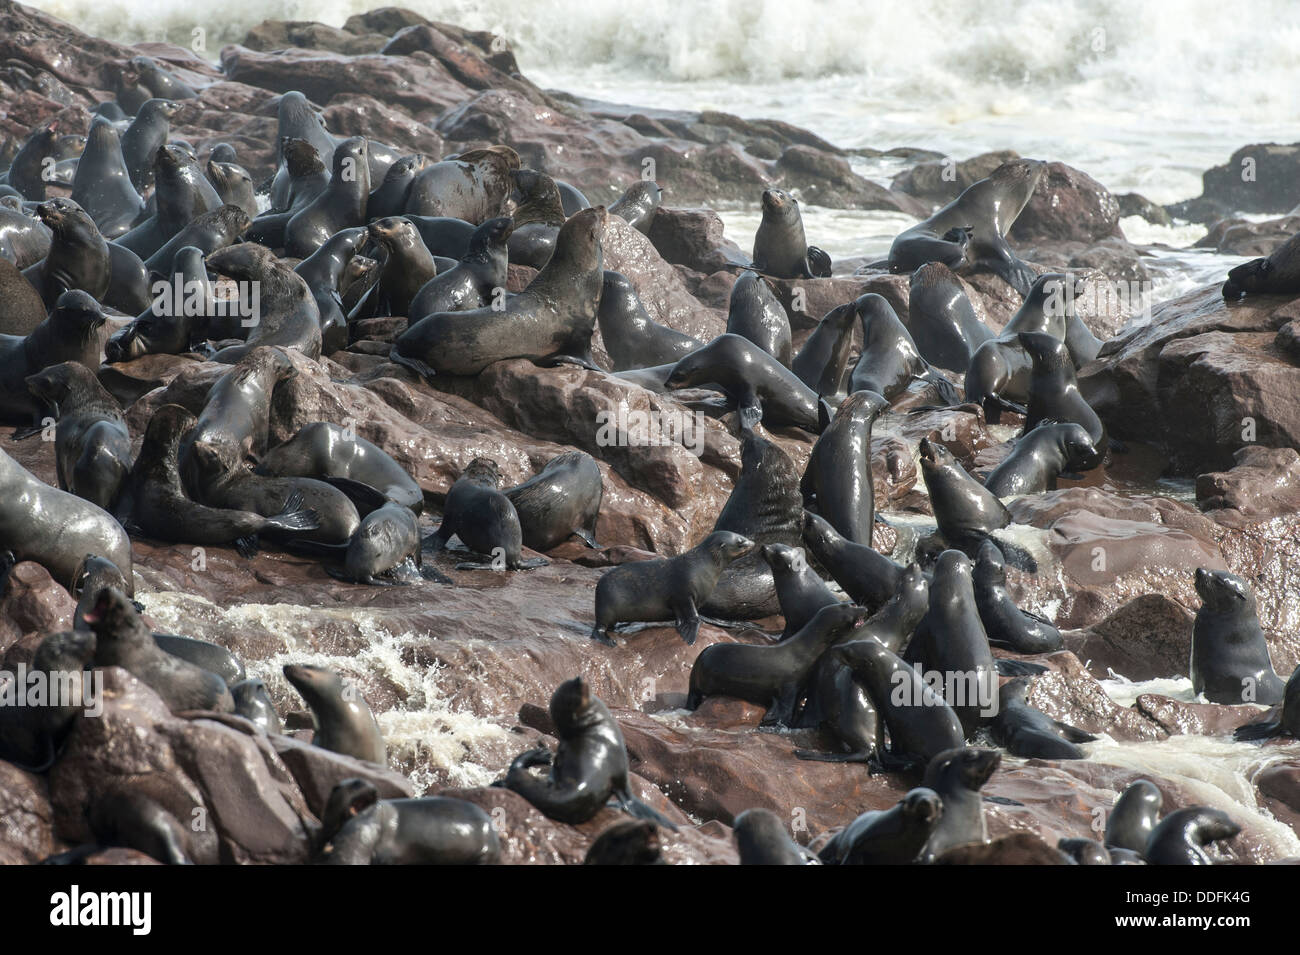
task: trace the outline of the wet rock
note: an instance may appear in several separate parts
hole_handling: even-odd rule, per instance
[[[1140,596],[1123,605],[1104,619],[1085,629],[1064,634],[1066,646],[1097,678],[1105,678],[1112,672],[1134,681],[1187,676],[1194,612],[1160,592]]]
[[[1193,244],[1194,248],[1211,248],[1221,254],[1261,257],[1267,257],[1300,230],[1300,216],[1290,215],[1260,223],[1238,218],[1230,218],[1218,221],[1210,229],[1207,235]]]
[[[14,566],[5,581],[3,595],[0,599],[0,614],[12,621],[21,633],[37,632],[44,634],[60,630],[71,629],[76,604],[63,585],[55,582],[44,567],[32,561],[22,561]]]
[[[95,800],[109,791],[138,792],[151,798],[187,826],[191,859],[198,863],[231,862],[291,863],[306,861],[311,814],[288,772],[268,745],[259,746],[255,739],[222,723],[204,719],[186,720],[172,716],[159,697],[119,667],[104,670],[104,712],[98,719],[79,715],[49,778],[57,833],[69,843],[91,841],[85,815]]]
[[[958,162],[950,159],[932,160],[919,163],[895,177],[892,188],[906,193],[937,207],[948,203],[975,182],[988,177],[997,167],[1008,161],[1020,158],[1019,154],[1012,150],[1000,150],[984,153]]]
[[[1165,208],[1172,216],[1198,222],[1210,222],[1234,212],[1260,213],[1289,211],[1300,203],[1300,143],[1287,145],[1270,143],[1246,145],[1235,151],[1227,163],[1212,168],[1203,173],[1203,191],[1200,197],[1169,205]]]
[[[53,816],[45,780],[8,762],[0,761],[0,864],[33,864],[57,851],[53,830]]]
[[[960,846],[947,850],[935,860],[935,865],[1070,865],[1069,857],[1033,833],[1023,832],[998,838],[985,845],[974,845]]]
[[[1260,296],[1225,305],[1217,286],[1201,289],[1154,307],[1150,322],[1107,342],[1097,360],[1079,372],[1080,390],[1116,437],[1151,442],[1169,457],[1172,473],[1187,474],[1231,467],[1234,454],[1249,443],[1276,448],[1300,445],[1300,409],[1292,399],[1300,382],[1300,370],[1273,345],[1278,330],[1300,315],[1300,303],[1281,296]],[[1186,414],[1188,407],[1203,408],[1203,414]]]
[[[1121,218],[1133,216],[1138,216],[1155,225],[1168,226],[1172,225],[1172,219],[1166,209],[1138,193],[1115,194],[1115,198],[1119,205]]]
[[[1230,736],[1235,729],[1246,724],[1259,721],[1264,718],[1265,708],[1249,705],[1227,705],[1207,703],[1190,703],[1155,694],[1142,694],[1137,699],[1136,708],[1171,735]]]
[[[1198,505],[1205,511],[1234,510],[1244,517],[1271,517],[1292,514],[1300,510],[1300,456],[1294,448],[1270,448],[1249,446],[1236,451],[1233,467],[1229,470],[1198,475],[1195,486]]]
[[[1017,218],[1008,235],[1013,242],[1053,241],[1078,241],[1090,244],[1112,237],[1124,239],[1118,223],[1120,215],[1119,204],[1110,192],[1084,172],[1059,162],[1053,162],[1046,165],[1033,194]]]
[[[375,786],[381,799],[407,798],[414,795],[414,788],[409,779],[399,774],[360,760],[305,743],[288,736],[270,736],[268,741],[295,781],[312,813],[320,818],[331,791],[338,782],[350,778],[362,778]]]
[[[673,265],[682,265],[696,271],[708,274],[731,267],[738,257],[747,259],[747,254],[725,237],[723,222],[715,211],[705,208],[690,209],[668,208],[660,206],[652,220],[647,234],[648,238],[665,261]]]
[[[242,42],[243,46],[255,51],[272,51],[291,47],[324,50],[348,55],[378,53],[388,41],[388,36],[371,33],[360,35],[311,21],[266,20],[249,30]]]
[[[1111,699],[1074,654],[1068,651],[1060,651],[1043,657],[1033,657],[1034,662],[1050,666],[1050,672],[1034,678],[1033,684],[1026,698],[1027,703],[1051,717],[1094,734],[1105,733],[1116,739],[1139,741],[1164,739],[1168,732],[1133,707],[1121,707]]]

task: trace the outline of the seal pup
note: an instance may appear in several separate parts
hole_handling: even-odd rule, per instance
[[[735,817],[734,836],[742,865],[820,865],[820,860],[811,852],[793,841],[787,832],[784,824],[776,814],[766,809],[757,808],[746,810]]]
[[[932,262],[918,268],[911,277],[907,328],[922,357],[929,363],[959,374],[965,374],[976,350],[993,338],[993,332],[978,319],[961,282],[946,266],[939,262]]]
[[[1300,233],[1297,233],[1272,252],[1267,258],[1257,258],[1231,269],[1222,288],[1222,295],[1225,301],[1234,302],[1248,295],[1271,294],[1290,294],[1300,290]]]
[[[272,394],[276,386],[298,374],[287,354],[277,348],[256,347],[234,367],[219,378],[210,388],[196,423],[181,441],[180,460],[186,488],[196,496],[200,489],[200,471],[190,452],[193,446],[200,442],[224,449],[231,463],[241,463],[257,459],[266,450]]]
[[[27,201],[40,202],[46,200],[48,181],[45,175],[49,160],[54,160],[59,136],[57,120],[51,120],[47,124],[32,131],[12,159],[6,174],[6,182]]]
[[[858,544],[842,536],[821,516],[805,511],[803,516],[802,540],[819,565],[824,567],[854,602],[867,607],[874,612],[882,608],[897,592],[905,571],[904,567],[865,544]]]
[[[851,307],[861,323],[863,342],[861,354],[850,375],[849,391],[874,391],[892,401],[908,389],[913,381],[923,380],[933,387],[941,402],[947,406],[959,404],[960,398],[954,385],[922,356],[911,334],[884,297],[874,293],[868,293],[855,300]]]
[[[66,362],[75,362],[88,369],[98,369],[103,350],[106,315],[97,302],[84,291],[72,290],[63,293],[46,320],[26,336],[0,336],[0,417],[16,421],[42,416],[53,411],[48,400],[27,388],[26,379],[48,367]]]
[[[429,797],[380,800],[375,784],[357,777],[339,781],[331,792],[322,815],[322,827],[318,835],[320,847],[314,862],[325,865],[491,865],[500,861],[499,839],[493,821],[482,808],[464,800],[447,797]]]
[[[418,514],[423,509],[423,490],[404,468],[385,451],[352,430],[330,422],[319,421],[306,424],[290,439],[259,455],[255,473],[260,475],[309,477],[338,485],[340,479],[365,485],[376,490],[386,499],[403,505]]]
[[[1025,758],[1052,759],[1083,759],[1087,754],[1076,744],[1095,741],[1097,737],[1070,725],[1050,718],[1024,701],[1029,688],[1028,680],[1021,678],[1006,682],[999,689],[998,712],[992,723],[992,734],[995,741],[1013,755]]]
[[[797,633],[824,607],[840,602],[838,598],[808,564],[803,549],[776,543],[768,543],[759,547],[762,557],[771,569],[784,623],[783,629],[778,639],[783,640]]]
[[[208,255],[207,264],[212,271],[228,276],[247,287],[258,288],[257,306],[245,321],[253,323],[246,344],[223,347],[210,360],[234,365],[259,346],[276,346],[296,349],[315,361],[320,358],[322,344],[321,320],[314,296],[304,279],[281,264],[269,250],[255,243],[242,243]]]
[[[331,174],[315,144],[305,139],[294,137],[282,137],[279,141],[279,164],[272,180],[269,211],[255,218],[255,228],[273,223],[278,227],[278,245],[283,243],[283,232],[289,218],[312,202],[329,184]],[[326,155],[333,156],[332,146]]]
[[[1265,636],[1258,620],[1255,596],[1244,579],[1229,572],[1198,568],[1195,575],[1195,590],[1203,602],[1194,619],[1189,667],[1194,691],[1213,703],[1236,704],[1244,702],[1272,705],[1284,702],[1285,686],[1273,669]]]
[[[702,346],[701,342],[670,327],[657,323],[650,318],[630,281],[620,273],[607,270],[603,272],[602,288],[597,318],[603,342],[615,372],[674,363]]]
[[[63,292],[76,289],[83,290],[96,301],[102,301],[110,289],[112,260],[109,245],[88,214],[70,199],[54,198],[37,205],[37,213],[42,223],[51,230],[52,240],[49,252],[42,261],[23,270],[23,275],[40,293],[47,309],[54,307]]]
[[[341,287],[349,263],[370,235],[370,231],[364,226],[337,231],[313,253],[293,268],[294,272],[305,281],[317,305],[322,336],[322,354],[330,354],[346,347],[349,342],[348,319],[342,308]]]
[[[509,261],[507,243],[513,229],[513,223],[507,216],[488,220],[475,229],[469,240],[468,247],[456,265],[430,278],[416,293],[409,303],[408,314],[415,322],[434,313],[468,311],[489,305],[498,294],[504,296]]]
[[[985,479],[984,487],[998,498],[1035,494],[1057,489],[1057,478],[1064,473],[1078,473],[1100,466],[1105,449],[1097,449],[1084,425],[1072,422],[1062,423],[1044,417],[1032,430],[1025,433],[1016,441],[1011,451]]]
[[[910,791],[890,810],[864,812],[835,835],[822,849],[819,855],[823,864],[850,865],[905,865],[917,862],[945,812],[944,803],[938,794],[928,788],[920,787]]]
[[[571,362],[591,369],[590,347],[596,321],[603,276],[601,239],[608,214],[602,206],[573,215],[560,230],[553,256],[522,293],[504,300],[504,308],[488,307],[429,315],[412,324],[394,343],[393,361],[410,365],[425,374],[478,375],[488,364],[508,358],[524,358],[551,363]]]
[[[164,650],[154,640],[153,635],[127,597],[115,588],[100,589],[84,619],[96,636],[95,664],[100,667],[121,666],[156,692],[173,712],[195,710],[234,713],[234,704],[227,685],[221,677]]]
[[[754,343],[786,367],[790,367],[792,356],[792,333],[788,316],[766,278],[752,271],[744,271],[733,286],[730,296],[726,331],[730,334],[738,335]]]
[[[740,416],[741,472],[713,526],[714,531],[729,531],[751,540],[757,545],[776,543],[798,546],[802,515],[802,504],[794,462],[776,443],[767,439],[751,420]],[[701,610],[705,614],[729,620],[753,620],[780,611],[772,571],[756,550],[727,566]]]
[[[127,596],[133,594],[131,549],[129,537],[116,520],[100,507],[73,494],[53,488],[39,480],[0,449],[0,501],[24,502],[24,506],[0,507],[0,550],[12,551],[16,561],[31,560],[43,565],[55,580],[69,583],[74,580],[85,554],[100,554],[119,568],[127,585]]]
[[[1013,522],[1010,513],[1000,500],[966,472],[947,448],[927,437],[920,441],[920,460],[922,472],[940,535],[949,545],[964,550],[974,550],[996,530],[1007,527]]]
[[[853,340],[854,319],[857,314],[853,303],[836,306],[824,315],[792,360],[791,369],[805,384],[822,398],[834,397],[841,392]]]
[[[68,694],[57,704],[52,698],[39,706],[0,706],[0,758],[30,772],[44,772],[53,764],[66,732],[78,714],[91,708],[89,673],[96,650],[96,637],[88,630],[72,630],[47,635],[38,645],[29,668],[29,673],[45,673],[48,687],[65,686]],[[0,672],[0,683],[13,675]]]
[[[1232,838],[1241,832],[1241,828],[1224,811],[1198,806],[1174,810],[1154,828],[1143,855],[1150,865],[1213,865],[1213,861],[1204,848],[1212,843]]]
[[[333,576],[356,583],[375,584],[398,582],[397,569],[408,560],[412,561],[422,577],[449,584],[451,580],[432,568],[424,568],[422,558],[422,542],[417,516],[405,505],[389,501],[364,516],[345,549],[342,570],[337,572],[332,567],[328,571]]]
[[[170,281],[158,290],[153,302],[131,322],[111,335],[104,347],[106,364],[127,361],[148,354],[182,354],[193,349],[196,343],[206,338],[219,339],[246,335],[248,330],[240,326],[240,316],[218,316],[203,254],[198,248],[188,246],[177,250],[172,262]],[[179,300],[181,307],[174,307]]]
[[[217,162],[210,158],[205,168],[206,177],[216,192],[221,205],[234,205],[241,209],[251,221],[258,213],[258,204],[251,174],[241,165],[231,162]]]
[[[1102,844],[1090,839],[1078,838],[1069,839],[1063,838],[1058,840],[1057,848],[1068,856],[1078,865],[1111,865],[1112,861],[1110,853]]]
[[[366,221],[366,205],[370,190],[370,173],[367,141],[362,137],[352,137],[341,142],[332,151],[332,165],[330,181],[321,192],[299,210],[287,221],[284,231],[284,248],[286,255],[305,259],[340,229],[364,225]]]
[[[600,470],[594,458],[582,451],[568,451],[550,460],[538,474],[524,482],[503,492],[516,509],[525,546],[543,552],[554,548],[571,536],[576,536],[591,548],[598,547],[595,536],[603,494],[603,482]]]
[[[1144,853],[1157,824],[1162,803],[1162,796],[1159,789],[1149,780],[1139,779],[1130,784],[1117,798],[1113,807],[1107,816],[1104,839],[1105,846],[1112,848],[1126,849],[1139,854]]]
[[[78,163],[72,186],[71,199],[86,211],[106,240],[125,234],[143,211],[145,203],[132,184],[122,150],[119,133],[111,123],[97,118],[91,125],[85,148]]]
[[[1096,413],[1079,391],[1073,362],[1064,343],[1044,333],[1022,333],[1018,336],[1021,344],[1031,356],[1033,367],[1029,388],[1029,397],[1023,434],[1029,434],[1044,418],[1059,422],[1073,422],[1084,426],[1096,450],[1103,454],[1107,446],[1105,427]]]
[[[349,321],[380,316],[409,316],[412,299],[437,273],[437,266],[414,225],[404,218],[390,217],[371,222],[367,228],[371,239],[385,252],[378,280],[349,314]]]
[[[492,459],[479,457],[472,460],[453,484],[446,497],[441,525],[430,541],[433,551],[442,551],[453,536],[457,536],[468,549],[489,559],[485,562],[466,563],[457,566],[472,569],[515,570],[544,566],[549,562],[543,558],[524,559],[522,555],[523,535],[519,517],[510,498],[499,489],[502,477],[499,465]]]
[[[126,168],[132,185],[137,192],[143,192],[154,185],[153,166],[157,151],[167,143],[170,132],[170,121],[180,109],[179,104],[167,99],[156,98],[146,101],[119,139]]]
[[[665,388],[672,390],[701,386],[715,387],[736,404],[744,418],[764,421],[768,427],[790,425],[817,433],[820,423],[818,395],[792,372],[757,344],[740,335],[725,333],[679,360],[665,380]]]
[[[644,234],[648,234],[656,212],[662,201],[663,189],[653,180],[641,179],[629,186],[622,196],[608,207],[610,214],[621,218],[638,231]],[[561,211],[564,205],[561,200]]]
[[[979,548],[972,576],[976,606],[990,645],[1024,654],[1048,653],[1063,649],[1064,643],[1059,630],[1043,616],[1021,609],[1010,595],[1006,587],[1006,573],[1002,553],[993,540],[985,540]]]
[[[401,215],[405,208],[412,182],[417,174],[432,164],[433,160],[420,152],[403,156],[389,166],[379,184],[373,189],[367,201],[367,215],[373,219]]]
[[[200,216],[220,208],[222,204],[220,195],[203,174],[191,156],[179,146],[167,144],[157,149],[153,158],[150,172],[156,183],[152,199],[153,213],[114,241],[139,256],[152,257],[168,242]]]
[[[94,554],[85,554],[73,576],[69,592],[78,602],[73,614],[73,628],[78,629],[89,630],[89,626],[84,619],[84,612],[92,606],[95,597],[104,587],[114,587],[123,592],[127,592],[130,588],[121,571],[112,561]],[[136,609],[143,612],[143,606],[136,601]]]
[[[721,643],[709,646],[698,655],[692,667],[686,709],[696,710],[707,696],[717,695],[737,698],[768,707],[762,721],[764,725],[792,725],[800,687],[823,652],[832,644],[843,641],[869,617],[868,610],[855,605],[837,602],[820,610],[800,631],[785,641],[772,645]]]
[[[1245,725],[1236,729],[1233,737],[1238,740],[1255,740],[1283,736],[1300,739],[1300,666],[1292,672],[1285,686],[1281,710],[1270,719]]]
[[[617,646],[610,630],[619,623],[675,620],[678,632],[688,645],[693,645],[697,637],[700,620],[697,608],[708,600],[725,568],[734,561],[755,551],[754,541],[729,531],[714,531],[695,547],[676,557],[626,563],[608,570],[597,584],[595,596],[595,622],[590,637],[609,646]]]
[[[943,813],[922,851],[920,861],[928,864],[948,849],[961,845],[989,843],[989,839],[980,790],[1000,765],[1001,753],[991,749],[964,747],[939,753],[927,765],[922,785],[938,794],[943,803]]]
[[[263,681],[257,678],[248,678],[229,686],[235,707],[235,713],[260,727],[269,735],[282,735],[283,725]]]
[[[307,665],[284,665],[283,675],[299,693],[311,710],[316,728],[312,741],[315,746],[383,766],[387,764],[387,748],[375,717],[361,694],[350,683],[346,685],[340,675],[323,667]]]
[[[755,235],[753,250],[754,265],[760,271],[778,278],[791,279],[829,277],[831,273],[831,261],[829,255],[819,248],[807,245],[798,201],[786,192],[774,188],[763,191],[761,200],[762,218]]]
[[[889,266],[892,272],[911,272],[927,262],[941,262],[954,268],[962,264],[991,271],[1001,277],[1023,295],[1027,295],[1034,278],[1033,270],[1017,257],[1006,240],[1006,235],[1034,192],[1044,168],[1044,162],[1028,159],[1017,159],[1002,164],[987,177],[972,184],[955,199],[923,221],[899,234],[891,244]]]
[[[915,767],[918,763],[927,764],[939,753],[964,746],[966,734],[961,721],[942,695],[938,694],[913,667],[874,638],[843,644],[832,651],[848,666],[867,691],[889,734],[889,749],[878,746],[876,764],[889,769]]]
[[[904,660],[926,674],[937,672],[945,676],[944,697],[959,717],[968,737],[990,717],[997,715],[997,671],[975,601],[971,560],[959,550],[946,550],[938,557],[929,591],[930,607],[906,649]]]
[[[626,747],[621,729],[603,702],[593,694],[587,680],[579,676],[559,684],[551,697],[549,711],[559,743],[553,756],[545,746],[526,751],[513,759],[502,785],[522,796],[548,818],[578,826],[595,816],[613,798],[622,810],[638,818],[648,819],[675,831],[676,826],[632,795],[629,785]],[[547,778],[540,778],[528,770],[543,766],[549,766]]]
[[[188,246],[196,247],[204,254],[210,256],[214,253],[233,245],[250,224],[247,214],[240,207],[233,205],[223,205],[197,216],[145,260],[143,266],[151,272],[162,273],[172,262],[178,250]]]
[[[806,697],[796,723],[802,727],[817,727],[840,748],[835,752],[795,750],[794,755],[800,759],[833,762],[878,762],[878,755],[884,744],[884,731],[880,716],[865,687],[854,677],[854,673],[837,654],[828,649],[817,661],[806,683]],[[908,567],[898,591],[889,603],[850,636],[855,640],[873,639],[896,653],[905,645],[928,609],[928,583],[917,564]]]
[[[805,507],[815,506],[818,514],[827,520],[838,533],[853,543],[870,545],[875,518],[875,504],[871,457],[871,433],[874,422],[889,404],[883,396],[873,392],[862,391],[853,393],[841,403],[834,416],[823,428],[813,447],[800,484]]]
[[[512,230],[508,242],[509,258],[512,263],[539,269],[543,268],[553,253],[556,238],[566,219],[557,187],[549,176],[532,169],[518,169],[511,173],[513,184],[510,198],[515,205]]]
[[[583,861],[583,865],[668,865],[667,861],[662,857],[662,843],[659,825],[650,820],[633,819],[613,824],[602,831],[588,849]]]
[[[255,552],[257,535],[273,530],[287,534],[310,531],[319,525],[315,511],[303,508],[301,496],[290,497],[282,513],[269,518],[245,509],[234,510],[205,505],[191,499],[183,489],[178,462],[179,448],[183,437],[197,425],[197,419],[185,409],[175,405],[162,405],[150,420],[138,455],[123,489],[118,509],[119,518],[138,532],[152,539],[206,545],[234,544],[245,558]]]
[[[28,390],[40,401],[56,409],[57,421],[55,444],[56,473],[59,487],[91,502],[111,513],[120,487],[131,467],[131,441],[121,409],[90,369],[77,362],[65,362],[47,368],[26,379]]]

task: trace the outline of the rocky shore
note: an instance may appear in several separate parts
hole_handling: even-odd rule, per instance
[[[171,712],[154,691],[121,668],[106,669],[104,716],[77,719],[53,767],[36,774],[0,760],[0,863],[32,863],[95,839],[89,813],[99,793],[135,786],[184,821],[201,808],[208,822],[189,839],[194,863],[306,863],[331,788],[344,778],[370,779],[383,798],[440,794],[475,802],[495,820],[504,863],[578,864],[600,832],[625,816],[611,807],[576,827],[547,818],[515,792],[489,786],[521,751],[556,740],[546,704],[557,685],[580,673],[616,716],[626,740],[634,794],[680,827],[662,832],[664,860],[682,864],[736,864],[732,825],[742,811],[765,807],[792,824],[793,839],[816,849],[862,812],[893,808],[921,776],[795,759],[795,748],[817,746],[817,731],[761,728],[762,707],[716,696],[691,713],[683,709],[693,660],[714,643],[766,643],[780,617],[730,629],[705,622],[690,648],[670,625],[645,628],[611,649],[589,640],[596,583],[610,565],[682,553],[708,534],[742,470],[735,414],[709,416],[701,454],[680,447],[610,447],[599,439],[599,411],[681,409],[680,401],[599,370],[505,359],[472,378],[424,377],[389,358],[406,318],[381,316],[362,323],[352,344],[315,360],[289,350],[296,374],[276,387],[269,417],[271,447],[313,421],[348,422],[405,468],[424,492],[423,532],[435,529],[450,486],[475,457],[496,459],[507,487],[524,482],[566,449],[594,456],[604,483],[595,551],[572,539],[547,553],[549,565],[526,571],[457,570],[455,554],[436,560],[453,585],[372,587],[333,580],[316,560],[269,548],[246,560],[233,549],[132,539],[136,596],[153,628],[220,643],[265,681],[288,735],[269,736],[238,716]],[[1262,718],[1260,706],[1193,703],[1149,692],[1121,705],[1101,683],[1187,677],[1198,567],[1229,571],[1251,581],[1275,670],[1285,678],[1300,662],[1300,296],[1258,296],[1227,304],[1216,284],[1159,304],[1138,324],[1127,306],[1082,307],[1080,317],[1105,346],[1078,374],[1081,391],[1126,450],[1080,480],[1008,503],[1021,544],[1037,558],[1037,572],[1007,571],[1018,604],[1048,613],[1065,636],[1065,650],[1026,658],[1044,667],[1028,697],[1046,715],[1107,739],[1104,748],[1082,761],[1006,757],[982,789],[991,842],[972,861],[1057,860],[1058,839],[1090,838],[1125,786],[1144,777],[1160,788],[1165,812],[1207,801],[1207,788],[1139,765],[1141,749],[1110,762],[1114,747],[1204,737],[1257,754],[1239,805],[1255,805],[1236,836],[1215,846],[1223,862],[1278,862],[1300,832],[1300,748],[1294,740],[1231,744],[1232,730]],[[604,268],[627,276],[652,320],[704,341],[723,333],[740,250],[708,205],[782,188],[817,206],[926,215],[1014,154],[971,158],[950,182],[933,153],[899,150],[912,165],[887,188],[855,173],[844,150],[788,123],[600,104],[538,87],[520,72],[507,40],[386,8],[350,18],[344,27],[268,20],[213,61],[176,45],[110,43],[9,0],[0,0],[0,167],[32,130],[55,121],[60,131],[86,133],[94,104],[122,96],[122,63],[144,53],[198,91],[171,119],[171,133],[203,157],[226,142],[259,185],[275,175],[278,97],[296,89],[319,107],[329,130],[435,158],[498,144],[513,147],[524,165],[578,186],[593,203],[612,203],[651,166],[665,198],[644,232],[611,215],[603,237]],[[1008,239],[1037,271],[1071,270],[1093,288],[1146,280],[1145,252],[1124,238],[1122,215],[1174,216],[1206,223],[1210,247],[1266,256],[1294,233],[1299,146],[1259,147],[1258,189],[1211,169],[1204,196],[1165,211],[1136,197],[1115,197],[1083,171],[1051,161]],[[922,437],[944,444],[971,474],[985,476],[1001,458],[1014,414],[991,426],[977,404],[931,409],[918,383],[876,424],[871,460],[878,511],[933,522],[915,452]],[[311,746],[311,718],[280,666],[297,661],[325,663],[353,682],[377,716],[390,748],[385,768]],[[155,410],[170,403],[200,414],[210,385],[230,367],[189,355],[153,355],[100,367],[99,380],[122,405],[136,449]],[[76,599],[38,563],[15,565],[0,597],[0,657],[6,670],[29,663],[45,635],[72,627]],[[909,277],[867,264],[822,278],[773,280],[799,347],[828,310],[874,291],[907,316]],[[986,271],[958,271],[978,318],[1000,330],[1022,301],[1013,286]],[[41,480],[56,484],[53,442],[7,440],[5,451]],[[817,436],[775,426],[764,432],[803,471]],[[135,849],[102,848],[89,862],[155,862]],[[901,522],[877,524],[874,544],[887,554],[899,541]],[[537,272],[512,264],[508,291],[520,292]],[[1277,224],[1224,220],[1240,213],[1277,213]],[[609,354],[597,328],[591,354],[608,369]]]

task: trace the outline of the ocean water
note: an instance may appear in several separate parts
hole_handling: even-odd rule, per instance
[[[960,159],[996,148],[1075,165],[1117,193],[1135,191],[1163,204],[1199,195],[1202,172],[1247,143],[1300,141],[1300,5],[1291,0],[1257,0],[1248,15],[1217,0],[1167,0],[1136,5],[1115,0],[917,0],[909,4],[863,0],[668,0],[632,9],[615,0],[472,0],[405,0],[404,5],[428,17],[500,33],[511,41],[523,72],[544,86],[598,99],[658,109],[719,109],[750,118],[776,118],[800,125],[847,149],[918,146]],[[366,0],[235,0],[212,9],[172,0],[36,0],[35,5],[99,35],[127,42],[161,38],[188,46],[199,29],[210,58],[264,19],[314,20],[337,26],[375,4]],[[1139,218],[1121,223],[1131,242],[1162,246],[1147,263],[1153,279],[1152,304],[1217,280],[1242,259],[1186,248],[1205,233],[1200,225],[1152,226]],[[895,213],[834,210],[804,205],[809,240],[838,259],[883,258],[894,236],[915,220]],[[730,237],[748,251],[761,214],[756,204],[720,208]],[[904,166],[898,159],[857,157],[852,162],[860,174],[886,185]]]

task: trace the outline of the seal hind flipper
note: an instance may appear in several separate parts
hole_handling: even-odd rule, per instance
[[[271,529],[293,531],[297,530],[310,531],[320,527],[319,516],[314,508],[303,508],[304,500],[301,491],[295,491],[287,497],[279,513],[267,519],[267,527]]]
[[[426,378],[434,378],[437,374],[436,370],[419,359],[399,354],[395,346],[390,352],[389,360],[396,364],[404,366],[415,372],[419,375]]]
[[[1280,718],[1275,720],[1258,722],[1244,725],[1239,727],[1234,731],[1233,738],[1238,741],[1250,741],[1267,739],[1282,735],[1283,729]]]
[[[577,528],[572,531],[572,536],[577,536],[584,544],[590,548],[598,550],[602,548],[597,542],[593,531],[582,528]]]
[[[256,556],[259,550],[259,545],[258,536],[255,534],[236,539],[233,544],[239,555],[245,559],[251,559]]]
[[[820,248],[809,245],[807,249],[807,266],[811,278],[829,278],[832,274],[832,260],[829,254]]]
[[[1004,805],[1011,806],[1022,807],[1026,804],[1010,798],[1002,796],[982,795],[982,801],[999,805]]]
[[[860,751],[852,753],[833,753],[811,750],[795,749],[793,753],[795,757],[802,760],[841,763],[871,763],[875,756],[875,751]]]
[[[963,404],[964,399],[957,390],[955,385],[945,376],[934,368],[930,368],[924,376],[919,378],[932,386],[947,408]]]
[[[421,563],[419,567],[420,574],[423,579],[439,583],[450,584],[455,583],[452,579],[439,571],[435,567]]]
[[[1044,666],[1026,661],[1001,658],[994,661],[999,676],[1011,677],[1030,676],[1038,675],[1047,672],[1048,668]]]
[[[1053,723],[1057,729],[1065,739],[1072,743],[1083,743],[1096,741],[1098,737],[1083,730],[1071,725],[1055,719]]]
[[[612,793],[611,800],[617,803],[621,809],[636,818],[652,821],[675,832],[678,827],[652,807],[639,800],[626,789],[616,790]]]
[[[796,686],[791,684],[782,687],[772,701],[760,722],[760,726],[792,726],[794,722],[794,710],[798,695]]]

